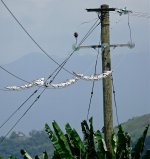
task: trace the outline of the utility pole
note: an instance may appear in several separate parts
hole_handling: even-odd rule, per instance
[[[116,48],[117,47],[125,47],[134,48],[135,44],[134,44],[131,42],[130,42],[126,44],[110,44],[110,40],[109,21],[109,12],[114,11],[118,12],[119,15],[132,13],[132,11],[129,11],[125,9],[109,8],[109,6],[105,4],[104,4],[99,8],[89,9],[85,9],[89,12],[97,12],[100,18],[101,22],[101,37],[100,35],[101,41],[101,45],[100,45],[80,46],[78,49],[83,48],[101,48],[102,54],[102,72],[111,71],[111,62],[110,51],[110,47]],[[112,153],[111,138],[112,138],[113,128],[113,119],[112,100],[112,83],[111,76],[109,76],[103,79],[103,105],[104,123],[104,135],[107,148],[110,153]]]
[[[111,70],[111,66],[110,49],[110,45],[109,20],[109,11],[115,11],[115,9],[113,8],[109,8],[109,6],[105,4],[100,6],[102,7],[101,8],[93,9],[87,9],[88,12],[96,12],[101,13],[100,18],[101,16],[101,41],[102,59],[102,72],[110,71]],[[111,139],[113,131],[113,121],[112,102],[112,83],[111,78],[109,75],[108,77],[103,79],[103,105],[104,123],[104,135],[107,148],[110,153],[112,152],[111,141]]]
[[[103,79],[103,104],[104,122],[104,131],[105,141],[108,149],[111,153],[112,146],[111,148],[111,140],[113,129],[113,119],[112,102],[112,85],[111,76],[107,76],[109,77]],[[107,5],[102,5],[101,8],[101,34],[102,58],[102,72],[109,71],[111,70],[111,66],[110,49],[110,40],[109,23],[109,6]]]

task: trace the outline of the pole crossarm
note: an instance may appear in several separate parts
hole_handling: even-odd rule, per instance
[[[106,12],[113,11],[117,11],[115,12],[119,13],[120,16],[124,14],[124,15],[127,14],[132,13],[132,11],[131,10],[127,10],[126,6],[124,9],[114,8],[98,8],[86,9],[88,13],[89,12],[103,12],[108,11]]]
[[[91,9],[86,9],[88,13],[89,12],[96,12],[109,11],[116,11],[117,8],[95,8]]]
[[[135,47],[135,44],[133,43],[129,43],[125,44],[115,44],[107,45],[109,44],[97,45],[89,45],[85,46],[87,45],[83,46],[76,47],[77,50],[85,48],[90,48],[94,49],[99,48],[105,48],[109,46],[110,47],[116,48],[117,47],[127,47],[131,49]]]

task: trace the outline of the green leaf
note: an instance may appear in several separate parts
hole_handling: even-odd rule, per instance
[[[20,151],[22,155],[24,158],[25,159],[32,159],[32,158],[26,151],[22,149],[21,151]]]
[[[48,159],[48,155],[46,151],[44,152],[43,153],[43,159]]]
[[[48,125],[47,123],[45,126],[46,131],[49,135],[49,139],[50,138],[56,150],[55,155],[53,158],[57,155],[57,157],[59,153],[61,159],[74,159],[74,157],[72,156],[70,148],[68,142],[67,144],[67,140],[64,134],[60,128],[59,128],[58,124],[54,121],[52,124],[54,129],[54,132],[52,131]]]
[[[53,145],[59,154],[60,151],[61,153],[61,147],[58,142],[57,138],[51,129],[48,124],[45,124],[45,130],[49,136],[50,139]]]
[[[94,135],[96,147],[97,147],[97,151],[98,159],[106,159],[107,154],[107,150],[105,142],[102,135],[100,131],[98,131],[100,130],[96,131]]]
[[[77,154],[75,155],[79,157],[81,156],[81,158],[84,158],[86,152],[85,149],[84,145],[80,137],[74,128],[73,130],[69,124],[66,124],[65,128],[67,133],[69,142],[70,142],[71,150],[73,154]]]
[[[125,133],[121,125],[118,126],[119,130],[117,134],[117,139],[118,137],[117,143],[117,147],[116,158],[125,158],[130,159],[131,157],[131,148],[130,144],[131,140],[130,142],[130,137],[128,133]]]
[[[142,136],[138,139],[137,143],[134,148],[132,154],[133,159],[140,159],[140,158],[142,154],[144,149],[144,145],[147,134],[149,128],[149,124],[145,129]]]
[[[150,159],[150,149],[148,149],[142,159]]]
[[[63,132],[55,121],[54,120],[52,124],[56,135],[58,139],[58,141],[61,147],[63,153],[64,154],[60,156],[63,157],[67,158],[65,157],[67,157],[71,159],[72,158],[74,158],[71,152],[69,145],[65,136]]]

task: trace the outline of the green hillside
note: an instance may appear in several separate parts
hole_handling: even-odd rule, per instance
[[[48,136],[45,131],[38,131],[34,130],[30,132],[28,136],[25,135],[21,132],[12,132],[12,133],[9,138],[7,138],[4,142],[0,144],[0,156],[4,156],[2,157],[7,158],[11,155],[16,156],[18,158],[22,158],[21,153],[20,155],[20,150],[23,149],[27,150],[32,156],[39,155],[46,151],[50,154],[49,155],[50,157],[53,153],[53,146],[50,141],[48,137]],[[1,137],[0,140],[0,142],[2,138],[3,140],[3,137]]]
[[[130,134],[133,142],[135,142],[137,139],[138,138],[140,137],[145,128],[149,123],[150,126],[150,114],[147,114],[142,116],[131,118],[133,119],[130,119],[126,122],[122,124],[122,125],[125,130],[126,131]],[[150,136],[150,129],[148,132],[148,136]]]

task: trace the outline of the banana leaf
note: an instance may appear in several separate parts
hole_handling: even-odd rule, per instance
[[[68,143],[69,141],[72,152],[73,156],[75,153],[78,159],[78,157],[81,158],[85,158],[85,153],[86,153],[84,145],[80,137],[74,128],[73,130],[69,124],[66,124],[65,128],[67,133],[68,139]]]
[[[87,155],[86,153],[86,158],[89,159],[95,159],[97,158],[97,154],[95,150],[94,137],[93,122],[92,118],[91,117],[89,121],[90,123],[90,127],[88,126],[87,121],[83,120],[85,121],[81,122],[82,131],[84,135],[84,143],[86,151]]]
[[[32,159],[32,158],[26,151],[22,149],[21,151],[20,151],[24,159]]]
[[[131,148],[130,143],[131,145],[131,139],[128,133],[125,133],[121,125],[118,126],[119,130],[117,134],[117,146],[116,155],[116,159],[131,159]]]
[[[146,152],[146,154],[141,158],[144,159],[150,159],[150,150],[149,148]]]
[[[135,159],[140,159],[140,158],[142,155],[144,149],[144,145],[147,134],[149,128],[149,124],[145,129],[142,136],[138,139],[137,143],[134,148],[132,154],[132,158]]]
[[[96,131],[94,135],[96,147],[97,155],[98,159],[106,159],[107,157],[107,148],[104,140],[102,135],[100,131],[98,131],[100,130]]]
[[[47,123],[45,126],[46,131],[49,135],[49,137],[53,144],[56,150],[56,151],[57,157],[59,153],[61,159],[74,159],[73,155],[72,155],[68,142],[67,144],[67,140],[64,134],[60,128],[59,128],[58,124],[54,121],[53,120],[52,126],[53,124],[54,132],[52,131],[48,125]],[[54,155],[53,159],[55,157]]]

